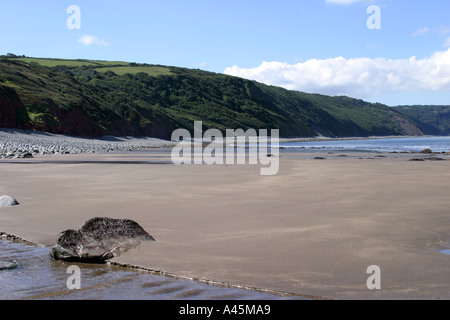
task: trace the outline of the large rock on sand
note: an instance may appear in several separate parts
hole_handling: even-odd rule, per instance
[[[76,230],[67,230],[60,233],[55,244],[50,251],[50,255],[56,260],[60,260],[76,262],[103,263],[110,259],[118,256],[122,253],[131,249],[138,247],[141,241],[154,241],[155,239],[142,228],[139,224],[134,221],[126,219],[98,218],[93,218],[84,223],[80,229]]]
[[[16,205],[20,204],[17,201],[17,200],[10,196],[6,195],[2,196],[0,196],[0,208],[3,207],[7,207]]]

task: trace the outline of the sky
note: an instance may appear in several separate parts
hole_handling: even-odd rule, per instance
[[[279,0],[275,1],[257,0],[172,0],[156,1],[132,0],[122,1],[108,0],[30,0],[12,1],[0,0],[0,54],[12,53],[31,57],[122,61],[194,68],[237,76],[293,90],[330,95],[343,95],[388,105],[437,104],[450,105],[450,0]]]

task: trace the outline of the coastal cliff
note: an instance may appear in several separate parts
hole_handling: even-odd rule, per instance
[[[143,136],[168,139],[176,128],[184,128],[193,133],[194,121],[202,121],[205,129],[214,128],[223,131],[227,129],[280,129],[280,137],[311,137],[320,135],[330,137],[410,135],[417,136],[425,133],[416,121],[388,106],[343,96],[333,97],[288,90],[240,78],[200,70],[144,64],[81,60],[68,60],[2,57],[0,63],[0,127],[36,130],[73,136],[100,137],[105,135],[126,136]]]
[[[5,86],[0,85],[0,127],[6,128],[29,129],[33,129],[29,119],[27,110],[16,91],[12,88]]]

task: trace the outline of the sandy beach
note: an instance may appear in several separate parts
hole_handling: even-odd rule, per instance
[[[333,299],[450,299],[450,256],[439,252],[450,243],[449,193],[450,161],[407,161],[416,155],[378,157],[353,154],[347,156],[323,154],[324,160],[313,159],[319,154],[280,153],[280,170],[275,176],[260,176],[260,165],[192,165],[154,164],[145,162],[170,160],[170,150],[162,150],[134,153],[84,154],[41,156],[0,163],[0,193],[14,196],[21,205],[0,209],[0,230],[46,246],[52,246],[60,232],[71,228],[76,229],[92,217],[128,218],[136,221],[156,239],[122,255],[112,261],[184,276],[283,292],[305,297]],[[368,278],[367,267],[378,265],[381,271],[381,290],[368,290],[366,283]]]

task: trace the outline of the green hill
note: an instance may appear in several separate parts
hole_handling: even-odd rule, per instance
[[[169,138],[174,129],[185,128],[192,131],[194,121],[203,121],[204,130],[209,128],[226,129],[280,129],[281,137],[308,137],[320,134],[333,137],[383,135],[418,135],[423,133],[416,123],[395,109],[379,104],[374,104],[347,97],[332,97],[287,90],[240,78],[193,69],[135,63],[82,60],[42,59],[15,56],[8,57],[2,56],[0,60],[0,119],[8,113],[8,120],[2,120],[0,127],[19,127],[80,136],[127,135]]]
[[[442,106],[436,105],[426,106],[415,105],[413,106],[399,106],[394,109],[403,114],[413,120],[417,125],[425,134],[430,135],[450,135],[450,106]]]

